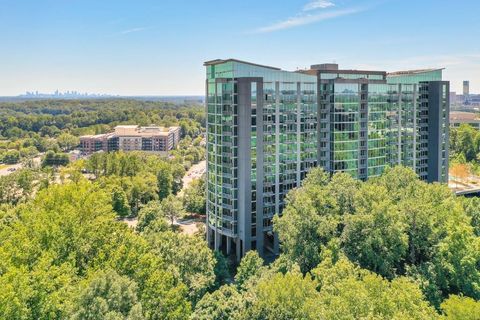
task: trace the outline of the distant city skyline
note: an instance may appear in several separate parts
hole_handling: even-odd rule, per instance
[[[77,97],[75,96],[82,97],[115,97],[119,95],[115,95],[104,93],[96,93],[80,92],[76,90],[67,90],[63,92],[58,90],[56,90],[53,92],[41,92],[37,90],[29,90],[31,91],[27,91],[24,93],[17,96],[20,97]]]
[[[473,40],[480,36],[479,2],[472,0],[454,1],[355,0],[293,0],[280,4],[275,0],[233,2],[225,1],[219,2],[164,0],[141,0],[134,2],[123,0],[94,1],[30,0],[0,0],[0,28],[5,31],[0,34],[2,69],[0,73],[0,96],[14,96],[30,91],[48,92],[74,90],[81,92],[105,92],[112,95],[132,96],[163,95],[204,95],[204,61],[220,58],[234,58],[277,66],[290,71],[320,63],[337,62],[346,68],[394,71],[416,68],[445,67],[444,78],[451,81],[451,90],[460,94],[464,80],[470,80],[470,93],[480,93],[480,44]]]

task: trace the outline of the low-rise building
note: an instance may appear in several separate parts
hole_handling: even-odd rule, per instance
[[[478,113],[471,112],[451,111],[450,114],[450,126],[454,127],[458,127],[463,124],[467,124],[477,129],[480,129],[480,118]]]
[[[132,151],[137,150],[155,152],[165,152],[173,149],[179,144],[181,128],[177,126],[167,128],[155,126],[142,127],[135,125],[120,125],[115,127],[114,132],[110,133],[95,135],[88,135],[80,137],[80,148],[82,152],[87,154],[99,151],[104,151],[106,152],[119,150],[126,151]]]

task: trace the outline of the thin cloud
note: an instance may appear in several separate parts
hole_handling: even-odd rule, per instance
[[[335,6],[336,5],[332,2],[327,0],[315,0],[308,3],[303,7],[303,11],[310,11],[318,9],[324,9]]]
[[[128,29],[120,32],[120,34],[126,34],[138,32],[143,31],[149,29],[146,27],[138,27],[136,28]]]
[[[354,14],[362,11],[365,9],[355,8],[349,8],[351,9],[337,10],[331,11],[314,14],[302,14],[274,24],[254,30],[254,33],[265,33],[277,31],[291,28],[314,23],[339,17]]]

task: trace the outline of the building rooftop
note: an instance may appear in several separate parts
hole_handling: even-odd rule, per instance
[[[229,62],[235,62],[239,63],[246,64],[259,67],[268,68],[274,70],[282,70],[279,68],[263,65],[257,64],[240,60],[236,59],[228,58],[230,59],[217,59],[209,61],[204,62],[204,66],[207,66],[221,64]]]
[[[480,118],[478,113],[469,112],[451,111],[450,114],[449,119],[450,117],[450,121],[462,122],[471,121],[480,121]]]
[[[441,71],[445,69],[446,68],[432,68],[428,69],[423,69],[409,70],[401,71],[391,72],[386,75],[390,76],[397,76],[414,75],[432,72],[437,71]]]
[[[86,135],[79,137],[86,139],[99,139],[109,137],[114,135],[119,136],[139,136],[143,137],[164,136],[168,136],[172,131],[180,130],[179,126],[166,127],[152,126],[154,125],[143,127],[136,125],[119,125],[114,128],[114,132],[102,134],[94,135]]]
[[[84,135],[79,137],[82,138],[94,138],[98,139],[106,137],[112,134],[110,133],[105,133],[104,134],[88,135]]]
[[[353,74],[375,74],[386,75],[385,71],[371,70],[367,70],[345,69],[340,69],[338,64],[330,63],[324,63],[326,64],[321,64],[311,65],[310,69],[305,71],[310,71],[325,73],[332,73]]]

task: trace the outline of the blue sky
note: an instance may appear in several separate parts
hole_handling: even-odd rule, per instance
[[[377,69],[390,71],[427,67],[445,67],[444,78],[451,81],[452,89],[461,92],[461,80],[470,80],[472,92],[480,92],[480,1],[474,0],[235,0],[52,0],[0,0],[0,95],[15,95],[28,91],[52,92],[57,89],[128,95],[176,95],[204,93],[204,61],[219,58],[235,58],[292,70],[323,62],[337,62],[341,67],[356,69]]]

